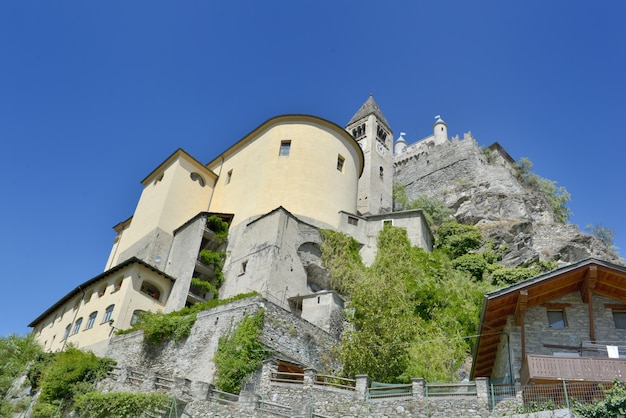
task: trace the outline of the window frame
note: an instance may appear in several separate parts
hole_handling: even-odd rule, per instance
[[[114,310],[115,305],[113,304],[111,305],[110,305],[106,308],[105,313],[103,317],[102,323],[104,323],[108,322],[112,320],[112,314]]]
[[[290,154],[291,144],[292,140],[281,140],[279,151],[279,156],[289,156]]]
[[[568,328],[567,318],[564,309],[558,309],[555,308],[551,309],[547,309],[547,313],[548,327],[554,329],[563,329]],[[560,318],[555,318],[554,315],[559,315]],[[559,319],[556,322],[555,319]]]
[[[85,330],[93,328],[94,324],[97,317],[97,311],[94,311],[89,315],[85,329]]]

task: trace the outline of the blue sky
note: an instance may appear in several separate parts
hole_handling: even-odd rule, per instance
[[[0,117],[2,206],[0,252],[3,298],[0,308],[0,335],[28,333],[27,324],[76,285],[102,272],[115,236],[112,226],[132,215],[141,191],[140,180],[179,147],[206,163],[269,117],[286,113],[308,113],[344,125],[372,92],[397,137],[402,130],[410,142],[430,134],[434,115],[440,114],[448,124],[451,136],[471,130],[482,146],[498,140],[514,158],[529,157],[537,174],[556,181],[571,193],[572,222],[583,227],[591,222],[615,229],[615,244],[626,252],[626,226],[623,220],[626,146],[622,124],[626,118],[626,3],[622,1],[578,2],[554,1],[394,1],[387,5],[379,1],[157,1],[32,1],[0,2]]]

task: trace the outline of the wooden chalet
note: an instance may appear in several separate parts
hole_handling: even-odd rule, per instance
[[[479,328],[479,335],[474,351],[471,378],[487,377],[498,383],[511,383],[518,382],[523,385],[553,383],[562,380],[592,381],[597,382],[619,380],[626,380],[626,267],[594,259],[588,259],[518,283],[484,296]]]

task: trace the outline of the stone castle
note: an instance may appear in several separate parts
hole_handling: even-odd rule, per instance
[[[553,255],[543,251],[553,243],[541,244],[540,234],[532,234],[524,224],[556,224],[547,205],[539,199],[529,205],[526,192],[514,179],[515,162],[497,143],[491,146],[495,156],[489,160],[469,132],[462,139],[448,137],[447,124],[438,116],[433,126],[433,134],[409,146],[402,133],[395,142],[392,129],[371,95],[344,128],[321,118],[308,115],[283,115],[267,120],[205,165],[179,148],[142,180],[143,190],[134,214],[114,227],[117,235],[103,273],[78,285],[29,324],[38,340],[49,352],[63,349],[67,342],[117,360],[121,371],[116,381],[123,387],[134,380],[146,390],[154,389],[157,380],[182,379],[188,399],[207,397],[214,372],[213,359],[219,337],[229,332],[247,314],[262,308],[266,311],[262,342],[276,353],[275,363],[290,370],[326,370],[330,347],[338,343],[343,321],[343,298],[329,287],[327,273],[321,261],[321,229],[339,230],[355,238],[361,245],[360,254],[367,265],[375,259],[377,235],[387,222],[406,229],[412,244],[431,251],[434,238],[421,210],[396,210],[392,197],[394,180],[405,186],[410,198],[423,194],[443,198],[455,210],[458,219],[490,227],[493,232],[505,221],[520,233],[508,231],[513,248],[506,256],[511,265]],[[142,310],[171,312],[218,296],[213,292],[203,292],[193,287],[192,278],[218,286],[220,299],[254,291],[261,295],[216,308],[199,315],[190,337],[181,343],[166,345],[154,353],[144,347],[141,331],[116,337],[114,331],[130,328]],[[577,242],[578,247],[563,249],[560,259],[568,263],[600,252],[596,247]],[[213,268],[201,262],[202,251],[225,252],[222,283]],[[230,225],[226,242],[217,238],[210,222],[216,217]],[[262,387],[262,373],[250,379],[251,387]],[[464,184],[453,184],[453,179],[464,179]],[[497,205],[496,215],[490,215]]]

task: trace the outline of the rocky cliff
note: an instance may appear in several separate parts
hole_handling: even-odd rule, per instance
[[[602,241],[590,235],[582,233],[576,225],[559,223],[550,204],[542,193],[533,188],[524,186],[516,177],[517,165],[504,149],[497,143],[483,150],[469,132],[461,141],[458,137],[438,145],[417,143],[395,156],[396,173],[395,181],[405,186],[408,198],[413,199],[421,195],[425,195],[443,200],[447,206],[454,210],[458,222],[478,225],[485,235],[497,244],[507,244],[508,248],[501,262],[508,266],[518,266],[540,260],[556,260],[561,264],[567,264],[591,257],[622,264],[623,260]]]

